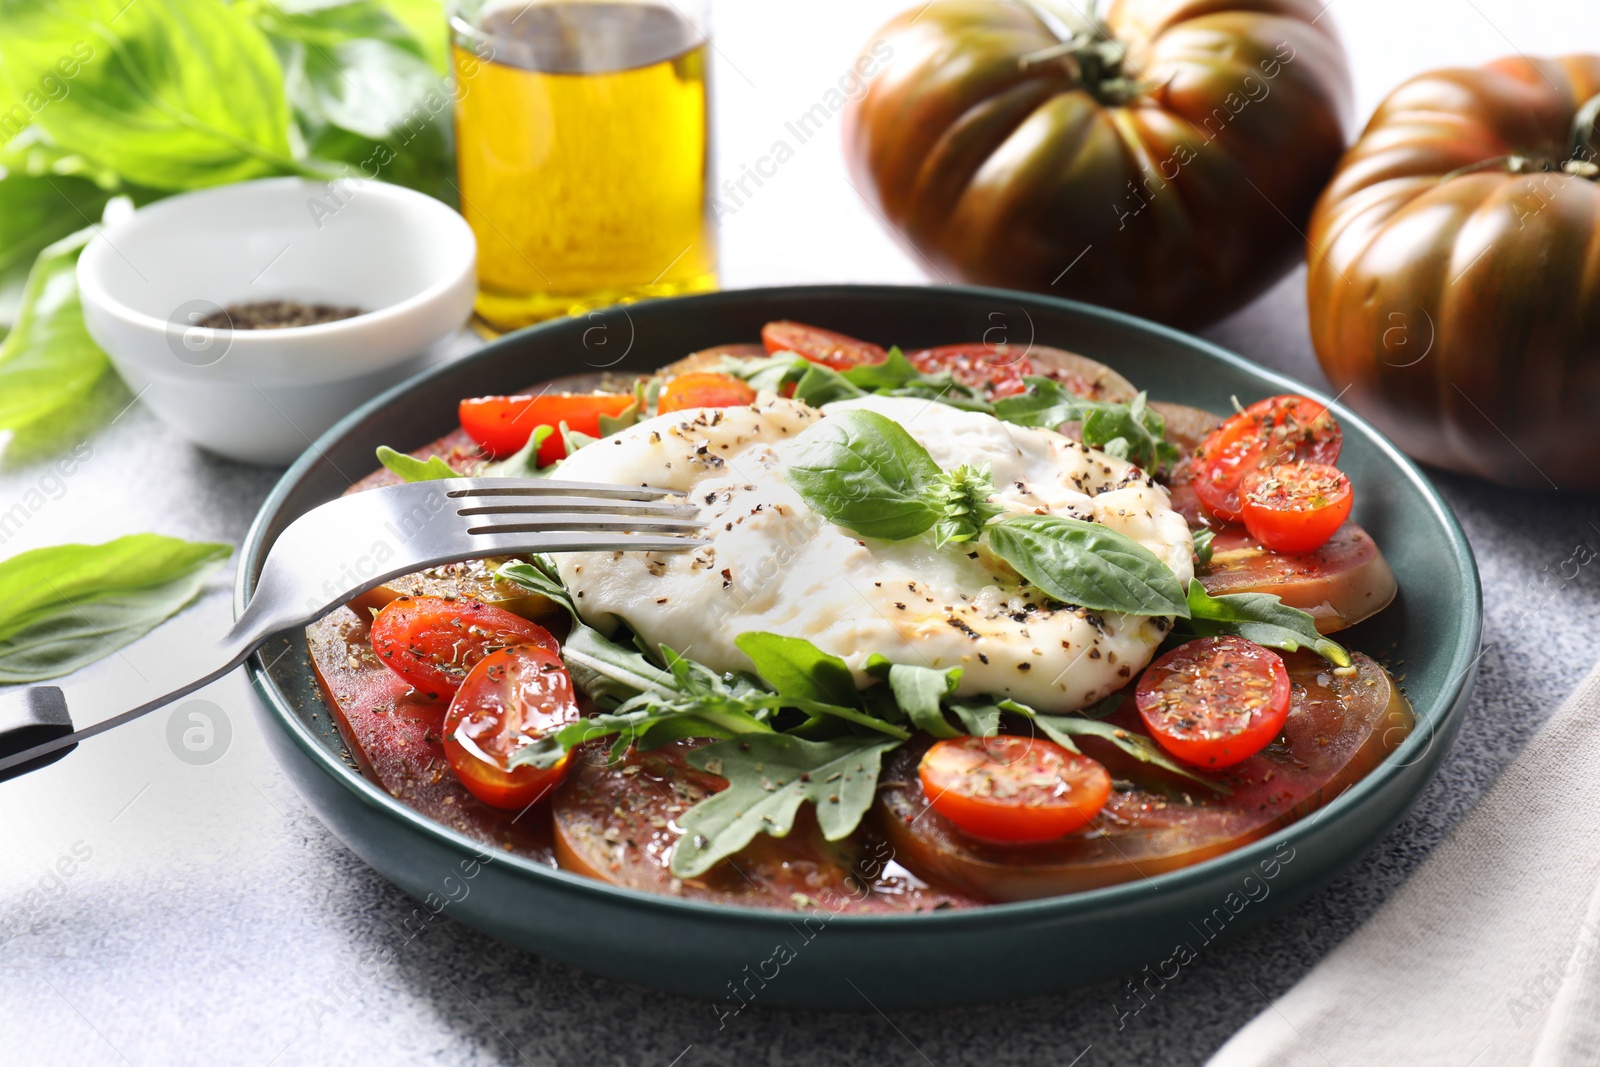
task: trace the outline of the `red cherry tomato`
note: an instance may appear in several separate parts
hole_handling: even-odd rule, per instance
[[[931,746],[919,764],[919,778],[930,804],[942,816],[973,837],[1009,843],[1039,842],[1058,838],[1086,826],[1105,804],[1111,789],[1111,777],[1099,763],[1045,739],[1003,735],[988,738],[966,737],[940,741]]]
[[[1202,442],[1193,460],[1193,485],[1202,504],[1215,517],[1226,522],[1238,522],[1241,517],[1239,489],[1243,477],[1253,469],[1302,460],[1334,465],[1342,447],[1342,431],[1325,405],[1301,396],[1284,395],[1261,400],[1225,421]]]
[[[718,408],[749,405],[756,399],[756,392],[745,382],[730,375],[712,372],[697,372],[675,376],[666,382],[658,397],[657,411],[662,414],[692,408]]]
[[[538,643],[502,649],[483,658],[464,680],[445,717],[443,748],[453,771],[468,790],[490,806],[510,810],[521,810],[547,794],[566,774],[570,752],[546,769],[528,765],[509,768],[510,759],[522,748],[580,718],[569,674],[556,652]]]
[[[1291,684],[1282,660],[1274,653],[1243,638],[1230,635],[1190,641],[1157,660],[1142,675],[1135,691],[1136,707],[1153,738],[1174,757],[1200,768],[1230,767],[1261,750],[1280,733],[1290,708]]]
[[[559,394],[490,396],[461,400],[457,414],[464,431],[493,458],[501,458],[513,454],[525,446],[536,427],[543,425],[558,427],[564,421],[572,431],[592,436],[600,436],[600,415],[618,416],[633,403],[633,395],[625,394]],[[554,433],[539,447],[538,460],[546,466],[566,456],[565,447],[559,433]]]
[[[1310,553],[1322,547],[1349,517],[1353,504],[1353,491],[1347,476],[1330,465],[1308,462],[1296,462],[1252,471],[1241,481],[1241,508],[1245,525],[1250,534],[1273,551],[1290,555]]]
[[[769,354],[785,351],[794,352],[813,362],[820,363],[837,370],[845,370],[858,365],[884,362],[887,352],[879,346],[853,338],[847,335],[791,321],[776,321],[765,324],[761,332],[763,345]]]
[[[990,400],[1024,393],[1028,389],[1023,379],[1036,373],[1034,366],[1021,348],[1005,344],[973,343],[941,346],[909,353],[906,358],[920,371],[930,374],[948,372],[957,383],[985,391],[986,397]]]
[[[381,609],[371,624],[370,641],[378,659],[422,694],[433,699],[450,698],[477,663],[496,650],[528,642],[555,651],[559,645],[546,629],[510,612],[470,598],[413,597],[401,596]]]

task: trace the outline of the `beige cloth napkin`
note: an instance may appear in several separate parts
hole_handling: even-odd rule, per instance
[[[1287,993],[1232,1038],[1207,1067],[1367,1067],[1373,1065],[1476,1067],[1572,1067],[1600,1063],[1600,672],[1596,667],[1466,818],[1377,913]]]

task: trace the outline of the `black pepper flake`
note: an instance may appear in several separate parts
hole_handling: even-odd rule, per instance
[[[1031,669],[1031,662],[1024,661],[1017,664],[1017,670],[1026,672]]]
[[[978,658],[981,663],[985,665],[989,664],[989,660],[986,654],[982,652],[978,652]]]

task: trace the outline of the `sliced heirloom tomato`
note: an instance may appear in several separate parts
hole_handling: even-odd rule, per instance
[[[1232,790],[1223,796],[1131,758],[1098,737],[1077,738],[1083,753],[1104,765],[1116,784],[1104,808],[1084,830],[1050,842],[1019,845],[983,841],[966,833],[932,807],[915,771],[931,739],[921,735],[887,756],[875,810],[876,824],[901,864],[922,879],[990,901],[1036,899],[1148,878],[1232,851],[1318,809],[1367,774],[1402,743],[1414,725],[1411,709],[1390,677],[1369,658],[1353,652],[1355,671],[1338,675],[1316,654],[1301,652],[1285,656],[1293,700],[1280,740],[1232,767],[1202,773]],[[1131,733],[1144,733],[1143,721],[1129,699],[1106,721]]]
[[[879,346],[840,333],[790,321],[768,322],[761,330],[762,341],[768,355],[789,350],[811,361],[825,365],[836,370],[846,370],[859,365],[881,363],[887,358],[887,352]]]
[[[492,458],[502,458],[514,454],[526,445],[534,430],[541,425],[557,427],[564,421],[570,430],[592,436],[600,436],[600,416],[617,417],[635,401],[631,394],[603,393],[548,393],[536,395],[491,396],[465,399],[460,402],[458,416],[463,430]],[[545,467],[565,457],[566,449],[557,432],[545,439],[538,452],[539,463]]]
[[[444,751],[452,769],[465,787],[486,804],[506,810],[520,810],[546,796],[565,776],[571,753],[564,754],[548,769],[527,765],[511,768],[510,761],[523,748],[581,717],[569,674],[555,650],[537,643],[504,648],[483,658],[468,675],[454,697],[444,721]]]
[[[382,666],[370,647],[370,615],[340,608],[307,629],[307,645],[321,691],[344,743],[364,775],[389,794],[425,816],[495,851],[521,855],[552,868],[556,865],[549,816],[539,811],[519,818],[485,804],[470,793],[451,770],[443,748],[444,719],[449,705],[424,698],[393,672]]]
[[[392,601],[378,613],[371,626],[371,646],[381,662],[430,700],[451,698],[475,666],[489,654],[509,646],[532,643],[553,652],[559,647],[554,637],[542,627],[515,614],[466,597],[402,596]]]
[[[758,395],[746,382],[727,374],[708,372],[682,374],[669,378],[661,389],[657,404],[658,414],[694,408],[719,408],[750,405]]]
[[[1193,640],[1159,658],[1140,676],[1135,695],[1136,706],[1149,733],[1163,749],[1187,764],[1207,769],[1233,766],[1260,751],[1277,736],[1290,710],[1290,680],[1279,655],[1243,638],[1231,635]]]
[[[939,741],[929,748],[918,766],[920,782],[934,809],[968,834],[984,840],[1018,843],[1054,840],[1084,827],[1105,805],[1112,782],[1102,765],[1043,738],[1000,735],[984,738],[970,736]]]
[[[1240,485],[1243,478],[1257,468],[1302,460],[1332,465],[1337,461],[1342,445],[1342,433],[1335,419],[1324,404],[1297,395],[1282,395],[1261,400],[1226,420],[1204,440],[1193,458],[1192,473],[1194,488],[1206,510],[1222,522],[1237,522],[1241,516]]]
[[[1036,374],[1034,365],[1022,347],[1005,344],[972,343],[940,346],[908,353],[906,359],[924,374],[949,373],[956,383],[976,389],[982,389],[990,400],[1021,394],[1028,390],[1023,378]]]
[[[632,748],[615,764],[608,763],[604,741],[575,749],[572,770],[553,798],[556,855],[561,868],[615,885],[682,898],[790,910],[823,906],[834,912],[871,913],[933,910],[974,905],[973,898],[920,884],[890,866],[891,855],[882,842],[861,831],[834,842],[826,841],[809,805],[800,808],[791,832],[781,839],[761,834],[735,856],[697,878],[679,880],[668,869],[671,855],[681,835],[679,819],[693,805],[727,787],[725,779],[689,765],[686,756],[709,739],[683,739],[642,752]]]
[[[1347,521],[1320,547],[1309,553],[1291,556],[1270,551],[1241,527],[1229,525],[1218,529],[1212,543],[1212,560],[1197,577],[1211,596],[1253,592],[1274,594],[1288,605],[1310,613],[1320,633],[1331,633],[1355,624],[1379,612],[1393,601],[1398,589],[1394,574],[1371,536],[1357,524]]]
[[[1273,551],[1291,555],[1298,555],[1313,551],[1325,544],[1348,518],[1353,506],[1353,493],[1348,477],[1330,465],[1301,461],[1252,471],[1242,480],[1240,488],[1243,522],[1250,534]]]

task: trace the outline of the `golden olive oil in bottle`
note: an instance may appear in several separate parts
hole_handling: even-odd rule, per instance
[[[479,316],[501,331],[618,302],[713,289],[716,284],[716,250],[708,207],[710,154],[706,39],[674,6],[642,2],[514,2],[454,18],[453,57],[457,82],[455,112],[461,210],[478,240]]]

